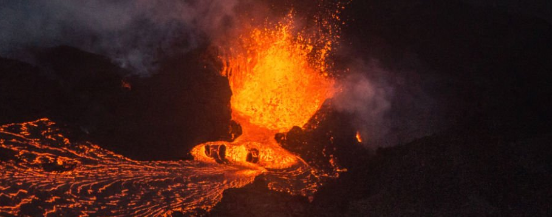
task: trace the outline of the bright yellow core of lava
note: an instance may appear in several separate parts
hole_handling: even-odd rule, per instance
[[[233,118],[242,124],[250,124],[273,131],[286,131],[295,126],[303,127],[321,106],[324,100],[332,96],[333,80],[328,77],[326,70],[326,58],[331,48],[331,41],[321,44],[296,33],[292,33],[293,22],[284,23],[279,23],[273,28],[253,29],[249,35],[240,37],[238,45],[241,49],[230,50],[229,54],[223,58],[224,66],[223,74],[228,77],[233,94],[231,101],[231,105],[233,113]]]

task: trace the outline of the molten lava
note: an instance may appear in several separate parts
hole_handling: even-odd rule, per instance
[[[261,171],[224,164],[206,164],[196,161],[135,161],[102,148],[90,142],[72,142],[62,134],[62,130],[51,120],[45,118],[36,121],[17,124],[0,125],[0,216],[169,216],[183,212],[187,216],[197,216],[196,209],[208,210],[221,200],[224,189],[241,187],[252,182]]]
[[[273,131],[285,132],[295,126],[303,126],[314,114],[326,99],[332,96],[333,92],[332,88],[333,82],[325,71],[326,67],[325,59],[331,48],[331,42],[326,42],[322,48],[314,49],[317,45],[314,40],[308,38],[301,33],[292,33],[293,25],[292,18],[290,15],[285,22],[276,24],[273,28],[255,28],[247,35],[241,37],[235,45],[240,49],[235,49],[223,58],[225,65],[223,72],[229,79],[233,94],[231,104],[234,119],[241,123],[246,132],[253,125]]]
[[[328,76],[326,58],[331,49],[332,41],[328,40],[315,39],[304,32],[294,31],[293,16],[289,15],[283,21],[275,24],[268,24],[261,28],[254,28],[247,34],[241,36],[227,48],[223,48],[225,55],[220,56],[224,65],[222,74],[228,77],[233,95],[231,99],[232,118],[242,125],[243,135],[233,142],[209,142],[196,147],[191,151],[196,160],[223,163],[236,163],[264,169],[284,169],[306,163],[300,158],[281,148],[274,139],[275,133],[288,131],[295,126],[303,126],[318,111],[325,100],[333,95],[333,80]]]
[[[221,141],[197,145],[191,152],[196,161],[167,161],[149,162],[135,161],[101,148],[90,142],[72,142],[61,134],[55,123],[47,119],[42,119],[32,122],[0,126],[0,216],[165,216],[173,214],[196,215],[197,210],[209,210],[221,200],[223,190],[230,188],[238,188],[250,183],[259,175],[263,175],[270,189],[297,195],[312,196],[322,182],[320,177],[336,177],[335,174],[326,174],[311,167],[304,160],[281,147],[274,139],[275,133],[288,131],[295,126],[303,126],[318,111],[325,100],[333,95],[333,80],[328,76],[326,59],[334,43],[333,38],[296,30],[292,16],[288,16],[284,21],[251,30],[223,48],[221,59],[224,65],[221,73],[228,77],[233,94],[231,101],[233,119],[241,124],[243,134],[233,142]],[[122,86],[130,88],[130,84],[123,81]],[[334,167],[338,167],[331,157],[330,162]]]
[[[238,38],[227,47],[222,48],[224,55],[220,56],[223,65],[222,74],[228,78],[233,95],[231,99],[232,116],[242,127],[242,135],[233,142],[209,142],[196,146],[191,152],[195,160],[213,163],[238,165],[261,171],[267,181],[269,189],[308,196],[315,192],[321,183],[320,177],[335,177],[339,174],[326,174],[311,167],[304,160],[281,147],[274,139],[275,133],[288,131],[295,126],[303,127],[320,108],[325,100],[333,95],[333,79],[329,77],[327,71],[328,65],[326,60],[333,44],[332,37],[322,37],[295,30],[293,16],[289,15],[281,23],[269,24],[261,28],[255,28]]]

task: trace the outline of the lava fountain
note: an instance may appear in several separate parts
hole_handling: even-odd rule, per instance
[[[260,128],[273,132],[286,132],[294,126],[303,126],[314,114],[326,99],[332,96],[332,86],[333,82],[325,71],[327,54],[331,48],[331,41],[320,50],[315,50],[316,43],[299,33],[292,34],[293,24],[291,15],[282,23],[276,24],[274,28],[253,29],[249,35],[242,37],[237,44],[244,49],[222,57],[225,64],[222,74],[229,78],[231,88],[234,94],[231,99],[231,104],[234,119],[241,123],[245,130],[244,137],[250,138],[255,134],[263,134],[256,130]]]
[[[135,161],[101,148],[91,142],[72,142],[63,135],[57,124],[48,119],[42,119],[32,122],[0,126],[0,208],[0,216],[165,216],[174,214],[198,215],[209,210],[221,200],[223,191],[229,188],[239,188],[252,182],[257,176],[262,175],[270,189],[297,195],[310,196],[319,188],[324,177],[336,177],[311,167],[304,160],[281,147],[274,139],[275,133],[285,132],[296,126],[303,126],[318,111],[325,100],[333,95],[333,80],[328,74],[327,58],[336,38],[327,36],[331,32],[311,34],[300,30],[294,24],[292,14],[281,21],[252,29],[225,47],[221,47],[220,61],[224,64],[220,73],[228,78],[233,94],[231,100],[232,118],[241,124],[243,134],[232,142],[225,141],[209,142],[195,146],[191,152],[196,161]]]
[[[318,111],[325,100],[333,95],[333,80],[328,76],[326,59],[332,47],[332,40],[315,39],[304,32],[294,30],[293,15],[288,15],[283,21],[273,24],[268,24],[261,28],[254,28],[249,32],[230,44],[230,48],[223,48],[223,55],[219,56],[223,64],[222,75],[227,76],[233,94],[231,100],[232,118],[241,124],[243,134],[233,142],[210,142],[198,146],[191,151],[196,160],[236,163],[266,169],[285,169],[304,162],[298,157],[281,148],[274,139],[275,133],[286,132],[294,126],[303,126]]]

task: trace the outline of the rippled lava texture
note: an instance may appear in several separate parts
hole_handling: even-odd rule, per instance
[[[316,155],[327,145],[333,148],[327,150],[340,157],[349,171],[319,190],[311,202],[306,198],[269,191],[264,180],[259,179],[243,188],[223,191],[221,201],[210,211],[197,214],[220,216],[401,216],[513,215],[551,216],[552,145],[552,77],[552,29],[550,21],[529,15],[517,14],[490,7],[483,8],[461,3],[436,1],[421,2],[396,0],[392,1],[353,1],[343,14],[355,20],[344,27],[342,39],[352,44],[351,48],[336,57],[336,65],[347,65],[351,57],[376,58],[385,68],[407,71],[416,71],[415,75],[396,82],[395,93],[408,91],[407,85],[415,83],[430,96],[445,114],[442,118],[451,124],[432,135],[392,147],[375,150],[370,154],[355,150],[354,128],[350,125],[351,116],[333,110],[317,131],[305,131],[295,128],[288,132],[282,146],[323,168],[329,166]],[[124,77],[127,73],[106,58],[68,47],[33,50],[38,57],[33,64],[0,58],[0,125],[32,121],[45,117],[68,126],[71,133],[64,134],[71,142],[88,141],[121,155],[107,155],[128,165],[141,165],[138,169],[119,174],[124,177],[147,175],[145,179],[111,185],[112,190],[99,191],[105,184],[77,183],[84,188],[70,192],[71,185],[46,183],[44,187],[59,185],[63,193],[56,195],[40,193],[38,186],[42,179],[34,179],[24,186],[3,181],[0,199],[1,210],[21,204],[29,216],[51,209],[51,203],[69,204],[74,196],[96,197],[99,206],[109,206],[109,196],[119,196],[124,188],[155,193],[147,194],[149,199],[136,199],[133,207],[162,206],[174,203],[178,187],[168,192],[166,186],[186,183],[182,177],[165,176],[171,180],[162,183],[155,181],[157,175],[167,172],[148,169],[147,165],[163,163],[138,163],[133,160],[169,160],[190,159],[189,151],[195,145],[207,141],[230,140],[230,89],[228,81],[201,58],[207,46],[201,46],[190,53],[160,60],[160,72],[149,78]],[[55,155],[43,162],[4,148],[0,152],[2,163],[13,161],[12,167],[35,167],[43,171],[39,175],[64,177],[63,173],[80,168],[73,162],[58,164]],[[330,135],[338,138],[335,143],[306,148],[299,145],[304,141],[325,141]],[[25,144],[23,138],[3,133],[4,142],[15,139],[12,145]],[[397,98],[392,111],[408,111]],[[131,84],[131,89],[123,87],[121,79]],[[166,164],[170,171],[178,163]],[[68,213],[83,211],[67,208]],[[396,120],[403,123],[399,112]],[[82,202],[83,207],[95,205]],[[105,166],[106,171],[117,169]],[[151,204],[147,201],[166,201]],[[175,216],[185,214],[174,211]]]
[[[64,215],[75,216],[79,215],[106,216],[152,216],[169,215],[173,213],[181,213],[189,215],[196,215],[210,209],[221,199],[222,193],[226,188],[238,188],[253,181],[256,173],[247,173],[248,169],[216,164],[212,165],[194,161],[135,161],[101,148],[89,142],[72,142],[62,134],[62,130],[53,122],[47,119],[18,124],[0,125],[0,148],[2,155],[0,166],[1,173],[0,178],[0,216],[59,216]]]

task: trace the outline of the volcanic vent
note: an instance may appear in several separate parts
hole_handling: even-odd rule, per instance
[[[326,47],[316,53],[315,64],[310,63],[314,45],[300,35],[294,36],[291,30],[293,26],[291,14],[285,21],[273,25],[274,28],[254,29],[247,35],[241,37],[236,43],[234,47],[221,57],[224,64],[222,74],[228,77],[233,94],[231,100],[232,116],[234,120],[241,124],[243,134],[232,144],[261,143],[265,146],[277,146],[274,136],[275,133],[288,131],[294,126],[303,126],[321,106],[324,101],[332,95],[332,79],[328,77],[324,69],[326,54],[330,48]],[[291,162],[280,162],[274,161],[268,162],[262,161],[265,167],[272,168],[287,168]],[[201,158],[200,154],[194,156]]]
[[[333,80],[329,74],[327,59],[337,39],[332,31],[322,31],[321,26],[328,26],[328,22],[318,20],[314,28],[304,28],[294,23],[293,12],[276,22],[265,21],[262,25],[249,25],[238,37],[219,49],[218,56],[222,65],[220,74],[228,78],[232,92],[231,105],[233,120],[240,124],[242,133],[232,140],[202,143],[191,150],[195,161],[136,161],[103,149],[91,142],[71,142],[54,122],[46,118],[31,122],[0,126],[1,169],[0,184],[0,215],[40,215],[47,216],[70,215],[131,216],[154,216],[171,214],[176,212],[193,215],[208,211],[221,200],[223,190],[230,188],[238,188],[252,182],[256,176],[262,175],[270,189],[295,195],[312,196],[325,179],[335,177],[339,174],[337,167],[331,172],[315,169],[299,156],[284,149],[275,139],[275,135],[306,124],[321,107],[324,101],[334,95]]]
[[[321,177],[337,176],[312,169],[304,160],[281,147],[274,138],[276,134],[289,131],[293,126],[304,126],[320,108],[323,102],[333,94],[333,81],[326,70],[328,66],[326,59],[332,48],[333,38],[327,36],[316,39],[305,32],[297,31],[293,22],[293,17],[290,13],[283,21],[265,24],[262,28],[254,28],[231,43],[229,48],[222,48],[220,58],[223,63],[222,75],[228,77],[233,94],[231,100],[232,118],[241,125],[242,135],[232,142],[221,141],[217,142],[209,142],[196,146],[192,151],[194,158],[199,161],[226,164],[233,164],[253,168],[265,174],[268,179],[286,180],[285,186],[280,182],[269,183],[271,189],[306,196],[315,192]],[[293,177],[281,177],[283,173],[272,173],[279,170],[290,170],[297,174],[302,174],[303,178]]]

